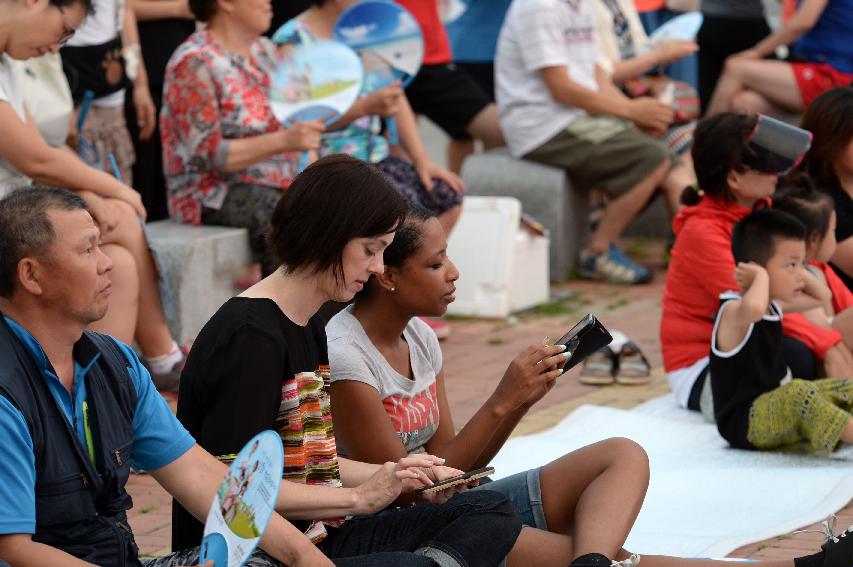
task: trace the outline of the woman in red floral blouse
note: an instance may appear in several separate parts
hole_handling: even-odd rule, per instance
[[[267,94],[276,59],[274,44],[260,35],[269,27],[272,14],[269,0],[242,0],[238,2],[217,2],[213,0],[190,0],[190,7],[196,18],[208,25],[188,38],[174,53],[167,67],[160,123],[171,217],[180,222],[244,227],[249,230],[253,249],[259,254],[264,275],[273,272],[277,264],[265,246],[264,237],[275,205],[295,174],[291,152],[318,149],[323,125],[318,122],[297,123],[286,129],[272,115]]]

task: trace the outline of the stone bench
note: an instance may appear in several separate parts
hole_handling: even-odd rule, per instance
[[[576,266],[579,254],[588,237],[589,196],[587,191],[573,188],[568,177],[562,169],[511,157],[505,150],[495,150],[469,156],[463,164],[461,175],[470,195],[487,196],[505,196],[514,197],[521,201],[523,211],[541,222],[550,232],[549,268],[551,281],[565,281]]]
[[[541,222],[550,232],[549,266],[551,280],[557,282],[565,281],[578,264],[579,254],[589,237],[589,191],[572,186],[570,179],[562,169],[511,157],[503,148],[469,156],[464,162],[461,174],[470,194],[480,196],[509,196],[517,198],[522,204],[523,211]],[[630,224],[625,231],[625,236],[668,237],[670,233],[670,221],[663,196],[659,193],[651,202]]]
[[[177,308],[177,320],[170,323],[170,329],[174,338],[181,344],[188,339],[194,339],[203,326],[222,304],[234,295],[233,280],[239,269],[251,265],[254,261],[249,245],[248,231],[240,228],[186,225],[165,220],[147,223],[148,232],[159,252],[166,267]]]

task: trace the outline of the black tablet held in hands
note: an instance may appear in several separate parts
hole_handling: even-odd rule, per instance
[[[414,493],[418,495],[428,494],[446,489],[456,485],[470,482],[493,474],[496,470],[492,467],[483,467],[437,482],[431,486],[418,489]]]
[[[572,357],[568,359],[563,368],[564,372],[569,370],[585,359],[589,355],[612,342],[613,338],[605,327],[592,314],[588,314],[554,344],[566,345],[567,351],[572,353]]]

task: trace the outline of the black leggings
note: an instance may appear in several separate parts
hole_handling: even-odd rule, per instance
[[[817,379],[817,359],[812,351],[806,344],[799,340],[788,336],[783,336],[783,354],[787,365],[793,377],[810,380]],[[707,366],[696,380],[691,390],[687,406],[690,410],[701,411],[700,400],[702,391],[708,372]]]
[[[266,186],[243,184],[236,184],[231,186],[220,209],[202,208],[202,223],[206,225],[228,226],[248,229],[251,249],[260,261],[263,277],[270,275],[278,268],[279,264],[267,244],[266,237],[269,230],[273,212],[282,194],[280,189]]]
[[[746,19],[719,17],[705,14],[702,26],[697,37],[697,42],[700,48],[698,53],[699,93],[702,112],[706,110],[718,80],[723,70],[725,59],[730,55],[752,47],[771,32],[765,18],[754,18]]]

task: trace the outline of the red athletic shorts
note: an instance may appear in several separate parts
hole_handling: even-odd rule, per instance
[[[853,83],[853,74],[841,72],[825,63],[791,63],[797,85],[803,101],[804,107],[808,108],[812,101],[823,92],[836,87],[849,86]]]

